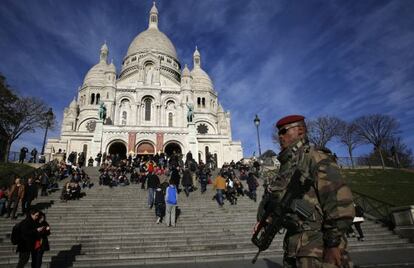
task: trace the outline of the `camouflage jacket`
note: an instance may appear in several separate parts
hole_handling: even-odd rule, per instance
[[[285,256],[294,257],[298,256],[323,257],[323,249],[327,247],[338,246],[345,250],[347,242],[343,235],[351,224],[355,213],[353,205],[352,194],[348,186],[346,186],[342,178],[335,160],[329,151],[317,149],[309,145],[306,140],[298,140],[298,141],[282,151],[278,158],[281,163],[279,174],[268,183],[273,197],[280,202],[289,190],[289,184],[293,177],[297,176],[296,181],[299,177],[302,193],[294,199],[300,203],[305,203],[311,214],[305,218],[302,214],[295,212],[293,208],[283,209],[286,220],[286,233],[284,244]]]

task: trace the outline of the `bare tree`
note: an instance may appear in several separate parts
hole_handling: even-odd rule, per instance
[[[407,167],[411,166],[412,162],[412,152],[404,142],[401,137],[397,136],[395,136],[390,139],[386,141],[384,146],[383,147],[387,155],[392,162],[394,166],[398,168],[403,167]]]
[[[326,116],[322,116],[315,120],[311,120],[307,122],[308,132],[308,137],[311,143],[318,147],[326,147],[326,144],[334,137],[339,135],[343,121],[336,117]]]
[[[9,139],[8,134],[4,126],[7,124],[9,124],[15,120],[14,115],[14,110],[15,112],[14,106],[18,98],[13,92],[13,91],[6,82],[6,78],[0,74],[0,153],[0,162],[6,161],[6,155],[8,140]]]
[[[382,147],[387,141],[392,139],[395,134],[397,134],[399,126],[398,122],[393,118],[387,115],[375,114],[360,117],[355,120],[355,124],[359,127],[357,131],[360,136],[365,143],[371,144],[374,146],[374,150],[379,152],[380,157],[383,169],[385,168],[385,164],[382,152]]]
[[[362,139],[360,135],[358,135],[358,126],[353,122],[349,123],[345,122],[343,122],[341,126],[341,130],[339,136],[339,138],[340,142],[346,145],[348,150],[349,155],[351,160],[352,168],[354,168],[353,151],[356,147],[357,146],[363,143]]]
[[[17,139],[24,133],[30,132],[34,132],[38,128],[45,128],[47,123],[47,118],[46,114],[48,110],[48,108],[44,102],[36,98],[30,97],[23,97],[19,98],[10,105],[9,110],[9,114],[13,120],[0,120],[0,128],[2,132],[6,138],[6,144],[3,158],[7,161],[9,152],[11,147],[12,143]],[[54,119],[51,125],[49,122],[49,126],[54,124]]]

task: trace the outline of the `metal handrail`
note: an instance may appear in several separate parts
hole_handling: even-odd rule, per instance
[[[377,199],[353,190],[354,202],[359,204],[363,209],[365,213],[365,216],[377,221],[381,222],[387,226],[392,229],[394,228],[394,224],[391,217],[391,210],[395,205]]]

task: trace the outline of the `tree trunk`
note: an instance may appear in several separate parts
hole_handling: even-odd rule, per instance
[[[9,140],[8,139],[6,143],[4,155],[5,159],[4,161],[7,163],[9,162],[9,155],[12,142]]]
[[[349,154],[351,160],[351,164],[353,169],[355,168],[353,159],[352,150],[349,146],[348,148]]]
[[[382,168],[385,169],[385,165],[383,157],[382,152],[380,147],[378,147],[378,150],[379,152],[382,165]]]
[[[7,151],[6,146],[7,144],[5,139],[1,138],[0,139],[0,163],[5,162],[6,162],[6,153]]]

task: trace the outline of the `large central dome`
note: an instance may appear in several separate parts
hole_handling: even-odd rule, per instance
[[[147,52],[153,50],[160,53],[165,54],[174,58],[177,59],[177,55],[175,47],[167,36],[156,28],[150,28],[145,31],[141,33],[137,36],[135,38],[130,45],[127,52],[127,57],[137,53]]]
[[[176,50],[174,46],[168,37],[158,29],[158,11],[156,7],[154,1],[154,4],[150,11],[148,29],[136,36],[130,45],[127,52],[126,58],[135,54],[139,53],[143,53],[151,51],[157,52],[171,57],[176,60],[178,60]]]

